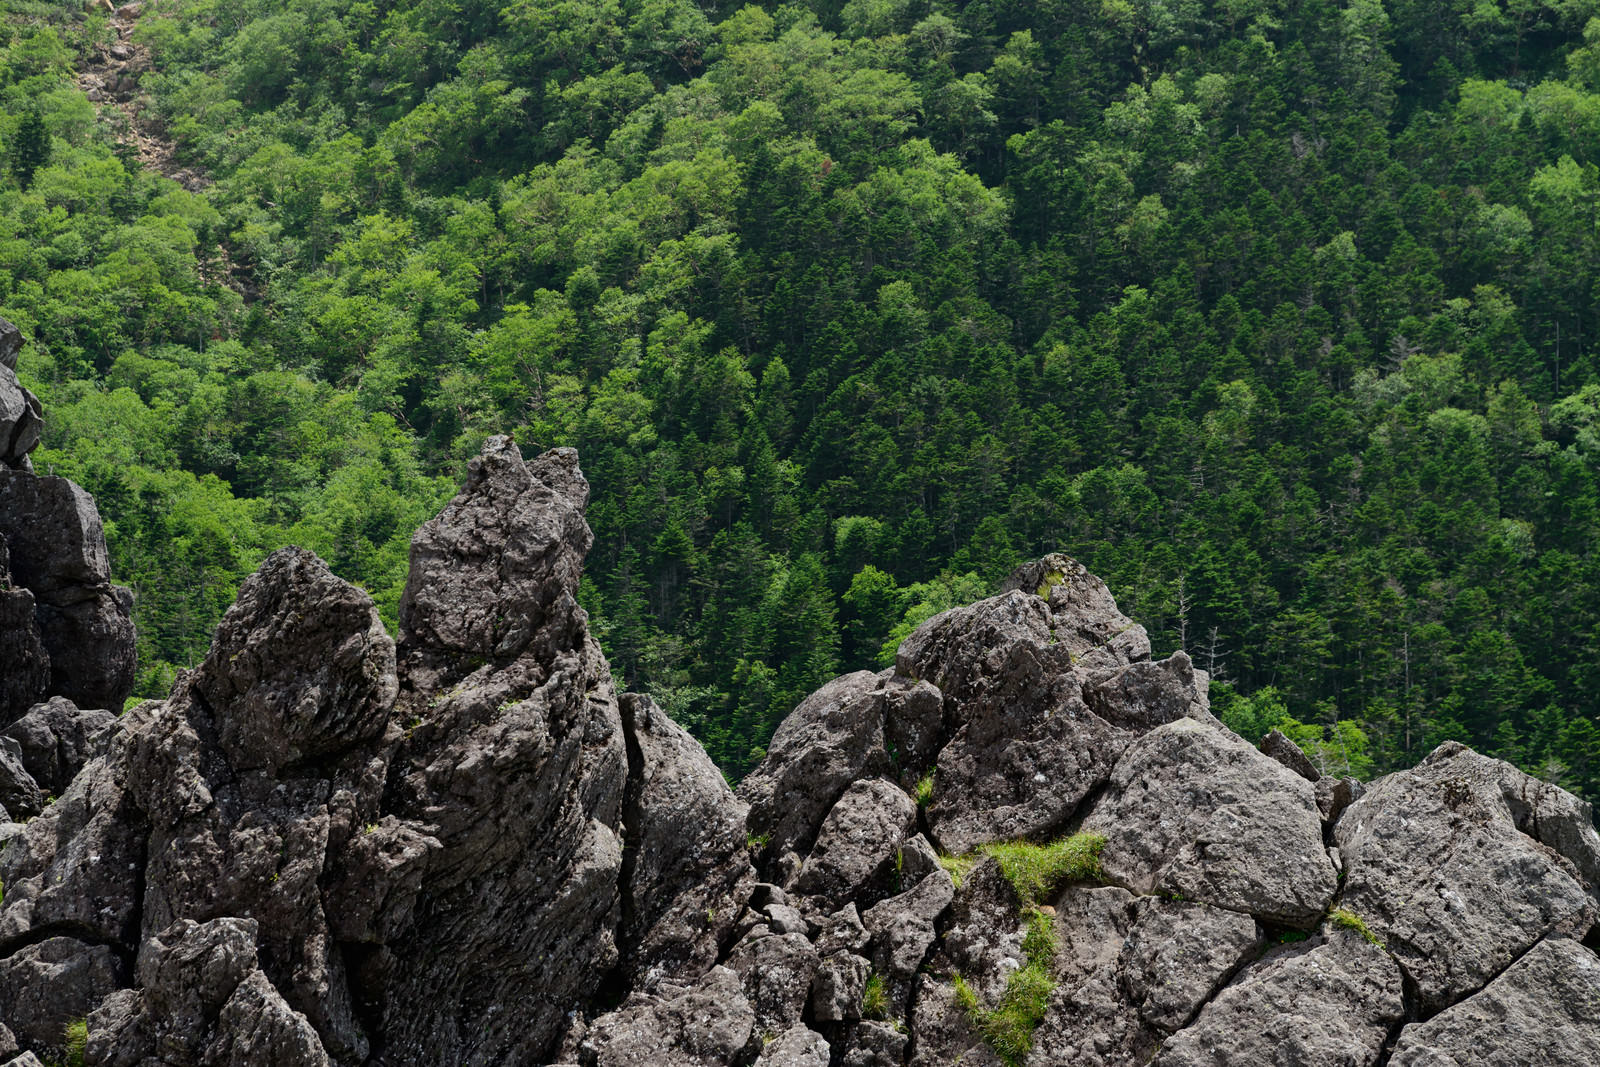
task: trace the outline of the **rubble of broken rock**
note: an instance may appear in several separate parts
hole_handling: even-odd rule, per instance
[[[1587,804],[1508,765],[1447,744],[1415,768],[1366,785],[1323,777],[1282,737],[1252,746],[1209,714],[1206,677],[1180,652],[1161,660],[1097,578],[1059,554],[1021,568],[996,597],[931,618],[902,644],[894,667],[827,683],[783,722],[763,763],[732,791],[698,744],[645,696],[618,693],[575,595],[589,534],[584,477],[566,449],[525,460],[512,440],[495,437],[473,463],[462,492],[415,536],[398,642],[387,635],[369,598],[301,549],[275,552],[244,585],[205,658],[166,698],[119,714],[89,708],[123,668],[115,641],[40,675],[35,647],[56,658],[28,612],[4,613],[22,561],[69,554],[51,573],[103,588],[104,544],[88,498],[51,488],[78,518],[72,539],[38,545],[34,526],[0,516],[13,561],[0,575],[0,641],[8,665],[0,702],[0,1063],[203,1064],[919,1065],[1600,1063],[1600,962],[1594,952],[1600,846]],[[46,495],[0,491],[0,508]]]

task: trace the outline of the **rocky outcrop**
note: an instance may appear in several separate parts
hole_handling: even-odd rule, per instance
[[[18,383],[14,373],[23,339],[15,326],[0,319],[0,663],[17,666],[0,677],[0,726],[13,721],[44,696],[61,695],[84,707],[121,708],[133,685],[135,662],[131,591],[111,584],[109,560],[99,515],[89,494],[65,478],[35,476],[27,454],[38,444],[43,426],[38,399]]]
[[[735,796],[701,747],[646,696],[618,693],[575,594],[587,548],[586,485],[570,450],[525,459],[510,438],[490,439],[455,500],[416,534],[398,641],[390,640],[369,598],[298,548],[275,552],[243,586],[203,662],[164,699],[113,716],[59,695],[18,710],[0,730],[0,1055],[62,1059],[67,1024],[86,1020],[86,1064],[528,1064],[834,1067],[886,1065],[1404,1064],[1593,1061],[1600,966],[1591,947],[1600,899],[1600,847],[1586,803],[1455,744],[1371,786],[1322,776],[1282,734],[1252,746],[1209,714],[1206,677],[1180,652],[1159,660],[1098,579],[1062,555],[1022,567],[996,597],[933,617],[902,643],[894,668],[835,679],[796,708]],[[32,514],[66,515],[59,544],[13,548],[32,596],[108,580],[80,491],[7,468]],[[80,680],[116,671],[116,642],[92,643],[62,660]],[[10,615],[0,648],[21,648],[41,611]]]

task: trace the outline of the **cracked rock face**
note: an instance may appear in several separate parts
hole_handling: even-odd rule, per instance
[[[1588,945],[1600,896],[1600,847],[1586,803],[1455,745],[1369,787],[1321,776],[1280,736],[1255,749],[1209,715],[1206,677],[1180,652],[1160,661],[1099,580],[1062,555],[1022,567],[997,597],[932,618],[902,644],[895,669],[840,677],[801,703],[735,796],[699,745],[646,696],[617,693],[575,593],[590,534],[583,515],[588,488],[570,450],[525,459],[509,438],[490,439],[459,495],[416,535],[398,643],[385,634],[370,599],[301,549],[278,551],[243,586],[203,662],[168,697],[113,716],[53,691],[57,676],[0,689],[16,706],[0,726],[0,802],[27,825],[0,819],[0,1059],[60,1061],[66,1022],[87,1018],[86,1064],[484,1065],[507,1064],[852,1067],[899,1065],[1310,1065],[1502,1063],[1594,1061],[1600,966]],[[0,504],[29,493],[78,525],[53,546],[15,545],[6,571],[34,582],[0,590],[0,651],[45,633],[44,611],[2,613],[26,598],[111,587],[80,490],[0,469]],[[1020,837],[1041,844],[1080,829],[1105,836],[1095,879],[1020,889],[984,846]],[[88,643],[61,662],[79,679],[115,673],[117,645]],[[1025,1027],[1002,1032],[988,1013],[1017,999],[1019,981],[1035,999]]]
[[[1477,755],[1459,744],[1446,744],[1413,769],[1387,776],[1341,815],[1335,833],[1347,873],[1344,906],[1361,915],[1388,946],[1415,985],[1425,1010],[1437,1011],[1475,992],[1540,940],[1553,935],[1582,936],[1594,924],[1594,864],[1597,840],[1586,804],[1501,762]]]

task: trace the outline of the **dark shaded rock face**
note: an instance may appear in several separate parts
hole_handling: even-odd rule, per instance
[[[62,696],[82,706],[121,709],[133,685],[135,662],[131,591],[112,585],[101,519],[89,494],[65,478],[35,476],[27,454],[38,444],[43,424],[38,399],[19,385],[14,372],[23,340],[15,325],[0,319],[0,726],[15,720],[45,696]]]
[[[87,1019],[86,1063],[134,1066],[519,1064],[848,1067],[897,1064],[1310,1065],[1599,1062],[1600,961],[1593,952],[1600,850],[1587,804],[1454,744],[1370,787],[1321,777],[1281,735],[1252,747],[1209,715],[1206,678],[1181,652],[1160,661],[1098,580],[1063,555],[1022,567],[997,597],[932,618],[903,643],[894,669],[837,678],[800,705],[735,797],[699,745],[645,696],[617,693],[575,593],[591,535],[582,515],[588,490],[570,450],[525,460],[510,439],[490,439],[460,494],[416,535],[398,643],[388,637],[369,598],[301,549],[277,551],[242,588],[203,662],[168,697],[120,715],[84,709],[32,674],[0,735],[0,1060],[61,1061],[67,1023]],[[1041,844],[1080,830],[1104,835],[1097,877],[1018,888],[985,846],[1022,839]],[[103,580],[103,543],[69,535],[47,551],[24,540],[11,556],[44,592]],[[1033,990],[1035,1024],[1001,1042],[987,1010],[1010,1001],[1019,982]],[[88,515],[75,492],[7,468],[38,499]],[[36,613],[0,617],[0,649],[25,647]],[[80,649],[82,677],[115,670],[115,642]]]

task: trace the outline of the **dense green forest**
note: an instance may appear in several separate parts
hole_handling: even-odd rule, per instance
[[[90,102],[76,77],[115,40],[107,15],[67,1],[7,0],[0,79],[0,312],[31,335],[22,377],[45,401],[50,433],[37,465],[77,479],[98,496],[119,576],[137,590],[142,693],[156,694],[198,656],[242,577],[274,546],[300,542],[370,590],[393,622],[411,530],[444,502],[485,435],[513,430],[524,449],[576,445],[594,489],[586,602],[621,682],[654,693],[736,777],[799,697],[838,671],[883,663],[907,628],[942,608],[986,595],[1019,560],[1062,548],[1102,575],[1161,651],[1184,646],[1216,679],[1215,706],[1244,732],[1283,722],[1331,767],[1369,774],[1410,762],[1455,737],[1600,798],[1600,305],[1600,0],[812,0],[784,5],[648,0],[172,0],[147,5],[130,42],[153,57],[134,100],[201,180],[183,185],[139,166],[122,112]]]

